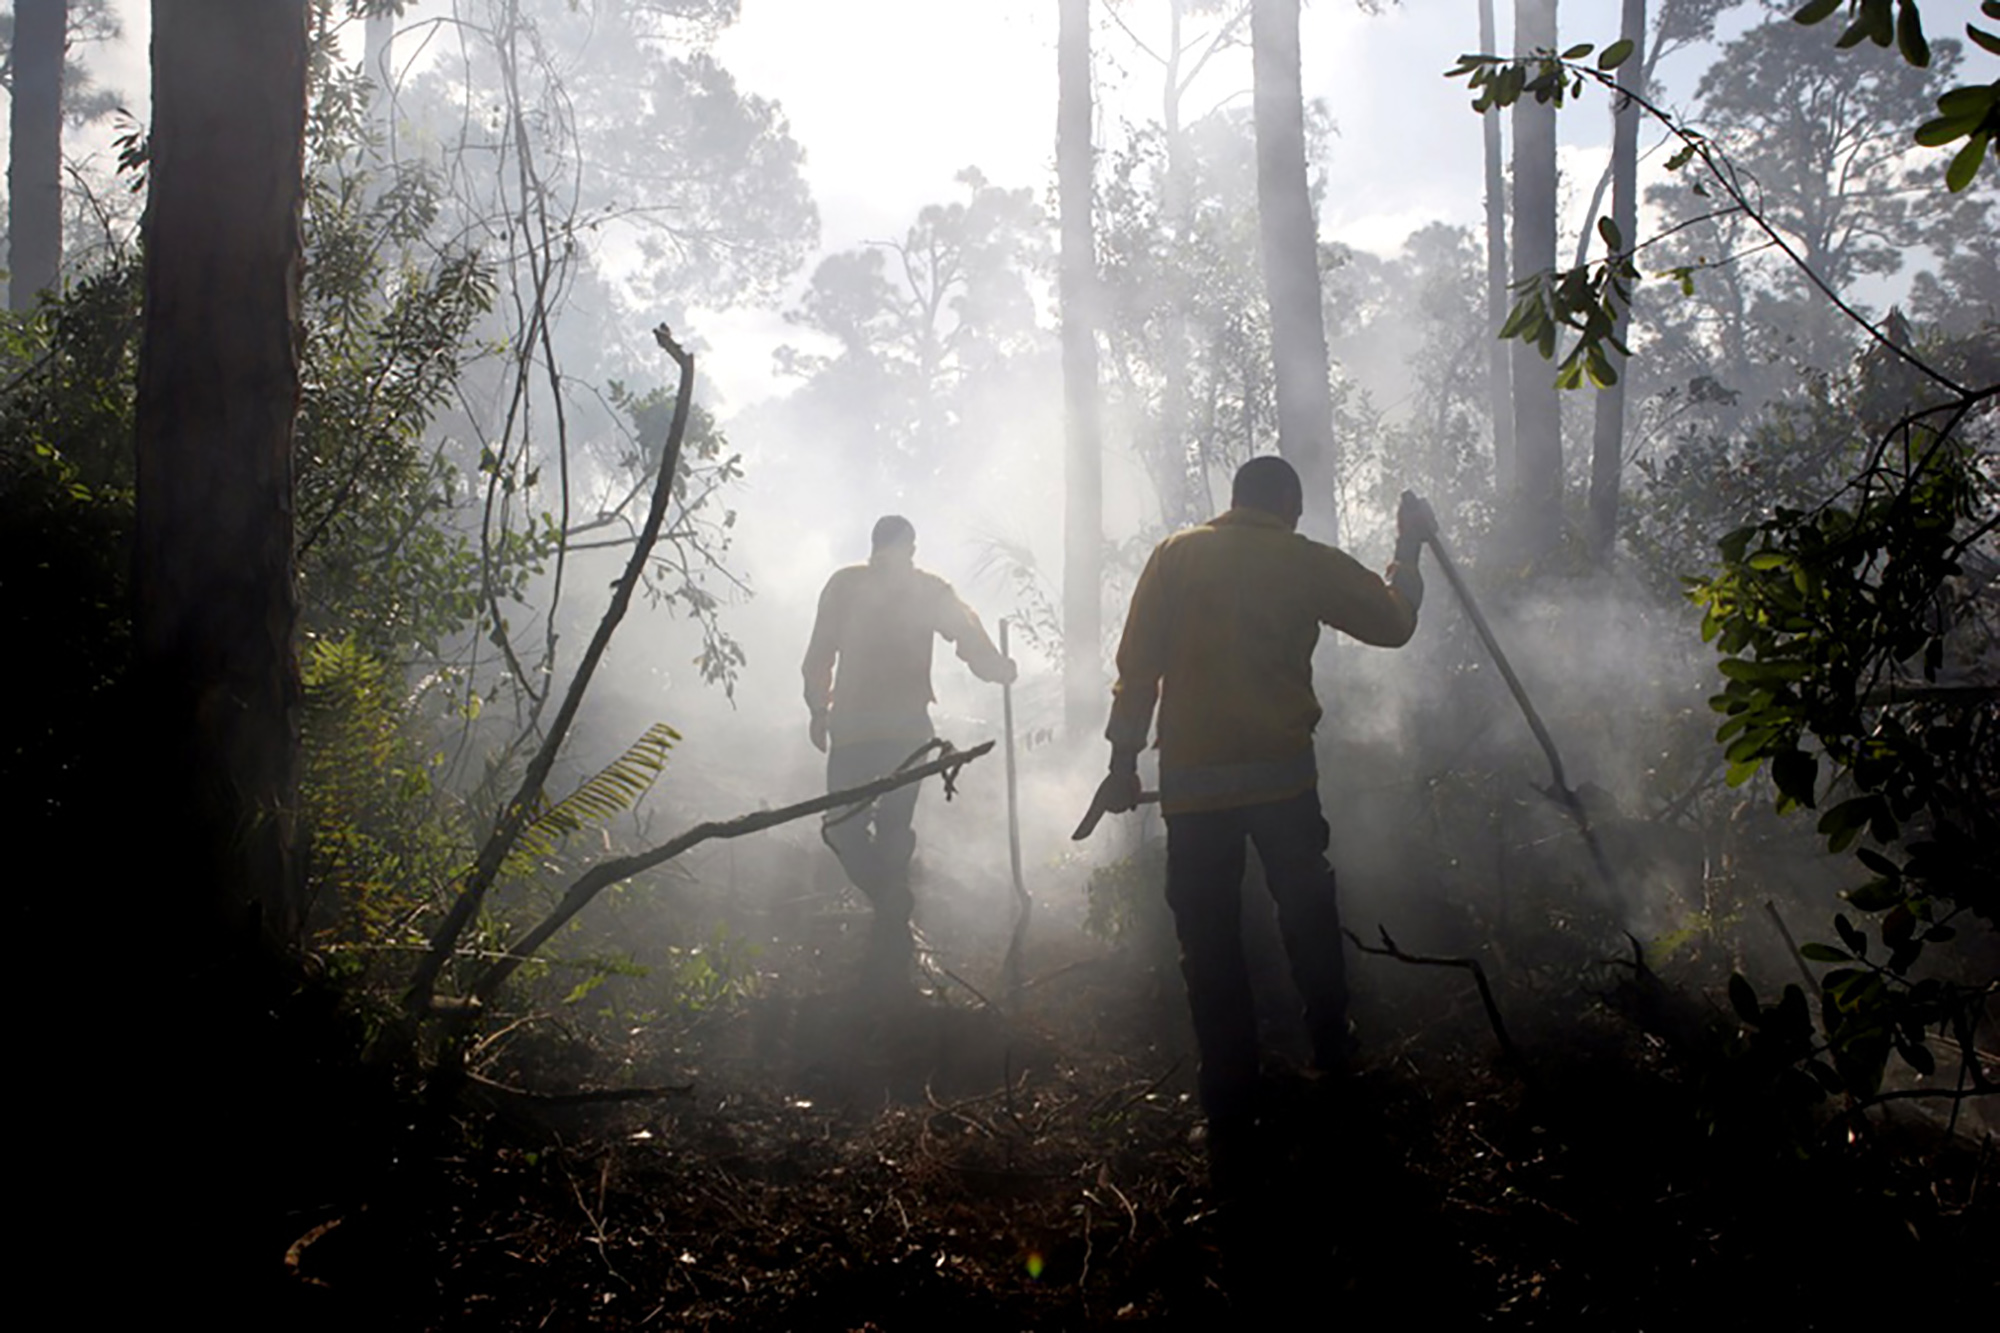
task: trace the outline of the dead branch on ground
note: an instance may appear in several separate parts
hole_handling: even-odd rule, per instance
[[[1483,968],[1478,960],[1469,958],[1444,958],[1409,954],[1402,950],[1383,927],[1378,924],[1378,931],[1383,942],[1383,947],[1372,947],[1366,944],[1351,930],[1343,930],[1358,950],[1366,954],[1389,957],[1406,964],[1460,968],[1471,972],[1490,1023],[1505,1058],[1511,1062],[1519,1063],[1519,1053],[1505,1028],[1503,1019]]]

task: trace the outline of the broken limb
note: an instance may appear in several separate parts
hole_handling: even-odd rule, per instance
[[[1383,926],[1377,925],[1384,947],[1367,946],[1351,929],[1343,931],[1359,950],[1366,954],[1389,957],[1411,965],[1454,967],[1470,971],[1474,977],[1482,1003],[1504,1056],[1511,1062],[1519,1063],[1519,1053],[1506,1031],[1503,1019],[1482,966],[1475,958],[1443,958],[1408,954],[1399,948]]]
[[[612,636],[624,616],[657,541],[673,491],[692,403],[696,358],[676,342],[666,324],[654,329],[656,342],[678,365],[680,376],[672,420],[666,438],[647,516],[626,568],[614,586],[612,597],[559,707],[514,796],[505,807],[413,975],[404,1000],[406,1020],[413,1024],[430,1009],[438,978],[464,930],[471,924],[505,861],[534,814],[559,751]],[[512,971],[512,965],[504,963],[493,970]]]
[[[665,843],[641,853],[602,862],[575,881],[549,916],[506,950],[506,955],[485,972],[468,993],[475,1000],[488,1001],[515,969],[607,887],[670,860],[704,842],[745,836],[805,817],[848,806],[860,806],[894,790],[936,775],[944,776],[948,794],[958,771],[966,764],[990,752],[996,743],[989,741],[964,751],[949,748],[937,759],[857,787],[831,793],[774,810],[761,810],[729,820],[704,822]]]
[[[696,1086],[689,1084],[611,1089],[586,1089],[563,1092],[544,1092],[519,1088],[468,1072],[467,1081],[476,1087],[501,1099],[531,1104],[545,1108],[611,1104],[662,1099],[691,1094]]]

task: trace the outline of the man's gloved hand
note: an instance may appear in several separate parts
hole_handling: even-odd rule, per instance
[[[1435,537],[1438,531],[1437,521],[1431,505],[1413,491],[1405,490],[1401,496],[1397,513],[1398,546],[1416,546]]]
[[[828,715],[824,712],[814,712],[809,725],[809,737],[816,750],[825,753],[828,747]]]
[[[1101,809],[1106,813],[1125,813],[1137,808],[1142,790],[1140,780],[1136,771],[1121,771],[1115,768],[1102,781],[1093,802],[1094,806]]]

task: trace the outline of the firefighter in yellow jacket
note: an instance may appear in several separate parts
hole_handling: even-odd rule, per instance
[[[975,614],[944,579],[914,567],[915,531],[908,519],[890,514],[874,524],[870,561],[836,570],[823,590],[802,671],[812,744],[826,754],[829,791],[857,786],[886,775],[933,736],[928,706],[934,701],[930,672],[934,636],[954,643],[959,657],[983,681],[1012,683],[1016,665],[997,650]],[[911,826],[919,787],[910,785],[878,799],[869,810],[844,820],[837,811],[822,832],[852,884],[870,900],[874,915],[870,952],[871,973],[880,981],[905,982],[911,951],[910,918],[914,903],[909,881],[915,839]]]
[[[1312,733],[1322,713],[1311,681],[1311,658],[1323,625],[1371,645],[1399,648],[1413,637],[1423,590],[1417,567],[1421,543],[1436,526],[1427,504],[1407,494],[1399,511],[1396,559],[1385,581],[1341,551],[1297,534],[1303,492],[1297,471],[1276,456],[1248,461],[1235,475],[1231,509],[1209,522],[1176,534],[1156,547],[1136,586],[1121,640],[1109,727],[1110,769],[1098,796],[1107,811],[1130,810],[1139,798],[1136,758],[1148,741],[1157,703],[1161,801],[1168,837],[1167,897],[1175,918],[1200,1063],[1198,1087],[1209,1122],[1212,1160],[1244,1151],[1255,1115],[1257,1045],[1252,993],[1239,940],[1240,896],[1246,841],[1255,845],[1279,913],[1280,928],[1320,1069],[1339,1070],[1349,1058],[1344,964],[1326,820],[1319,801]]]

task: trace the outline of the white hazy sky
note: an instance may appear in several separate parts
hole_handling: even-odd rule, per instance
[[[955,172],[976,165],[996,184],[1046,190],[1053,178],[1057,0],[742,0],[741,20],[721,37],[717,53],[745,89],[780,101],[807,156],[806,171],[823,218],[822,250],[831,252],[898,235],[923,204],[953,196]],[[1462,83],[1441,77],[1458,54],[1477,47],[1476,9],[1468,0],[1404,0],[1368,14],[1353,0],[1308,0],[1303,17],[1304,80],[1309,95],[1325,102],[1338,128],[1323,167],[1330,182],[1319,226],[1324,239],[1390,254],[1412,230],[1435,220],[1477,228],[1482,208],[1480,134]],[[1100,143],[1117,135],[1120,120],[1152,117],[1159,102],[1160,67],[1138,44],[1161,48],[1164,5],[1122,0],[1116,17],[1099,0],[1094,9]],[[770,373],[770,351],[798,334],[773,309],[699,313],[700,332],[713,347],[704,374],[725,412],[782,390]],[[1587,197],[1605,159],[1609,117],[1600,97],[1562,117],[1564,182],[1571,195]],[[124,0],[125,41],[89,57],[137,115],[145,116],[148,6]],[[1188,107],[1197,113],[1250,92],[1247,51],[1213,62]],[[1564,41],[1604,41],[1615,33],[1618,0],[1565,0]],[[1958,33],[1978,0],[1924,0],[1928,27],[1936,36]],[[1688,51],[1662,71],[1668,102],[1687,96],[1709,53]],[[1499,0],[1501,44],[1511,30],[1510,4]],[[96,148],[72,144],[108,164],[107,133]],[[1746,8],[1725,28],[1738,30],[1758,12]]]
[[[1057,0],[742,0],[741,20],[718,43],[718,56],[744,88],[780,101],[807,156],[806,171],[823,217],[822,247],[827,253],[900,234],[922,205],[953,196],[955,172],[975,164],[996,184],[1046,190],[1053,178]],[[1326,101],[1336,123],[1321,235],[1356,247],[1391,252],[1411,230],[1435,219],[1476,226],[1482,209],[1478,122],[1467,110],[1462,84],[1440,77],[1458,54],[1476,47],[1475,8],[1464,0],[1408,0],[1370,16],[1349,0],[1318,0],[1306,7],[1303,24],[1304,75],[1308,94]],[[1132,33],[1115,22],[1099,0],[1093,49],[1100,89],[1099,140],[1117,133],[1120,120],[1151,117],[1159,102],[1160,68],[1131,34],[1159,49],[1165,29],[1153,6],[1126,0],[1119,8]],[[741,408],[783,388],[770,375],[770,350],[799,336],[776,311],[703,312],[701,332],[714,347],[704,374],[726,407]],[[124,0],[125,40],[87,56],[136,116],[145,117],[150,7]],[[1188,106],[1194,113],[1250,93],[1247,51],[1215,60]],[[1600,164],[1604,114],[1586,111],[1564,118],[1574,168],[1594,175]],[[1564,26],[1593,39],[1616,23],[1614,1],[1571,2]],[[109,164],[106,134],[70,148]]]

